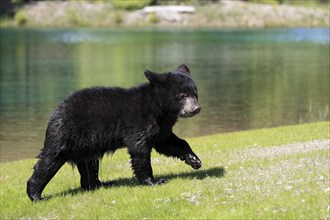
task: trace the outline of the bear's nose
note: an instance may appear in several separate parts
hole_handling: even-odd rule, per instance
[[[197,114],[201,111],[201,107],[199,106],[198,106],[193,110],[193,114]]]

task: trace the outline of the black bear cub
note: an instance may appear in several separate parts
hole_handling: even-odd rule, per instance
[[[201,108],[198,103],[197,88],[191,77],[189,68],[182,63],[175,71],[161,74],[145,70],[144,74],[150,82],[130,89],[99,87],[80,90],[74,93],[62,101],[52,114],[46,132],[44,146],[38,157],[39,159],[34,168],[33,174],[27,182],[27,194],[32,201],[41,200],[42,191],[48,183],[65,162],[76,164],[81,177],[80,181],[82,189],[91,190],[106,185],[98,179],[99,159],[107,152],[113,152],[119,148],[127,147],[131,160],[131,165],[134,173],[139,182],[146,185],[163,184],[165,180],[154,180],[150,159],[152,148],[162,154],[180,159],[195,169],[201,168],[201,162],[185,140],[179,138],[173,133],[172,128],[176,122],[178,117],[190,117],[200,112]]]

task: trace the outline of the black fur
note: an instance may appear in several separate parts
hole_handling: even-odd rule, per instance
[[[150,162],[150,156],[152,148],[163,155],[179,158],[196,169],[201,168],[201,162],[192,150],[187,142],[179,138],[171,131],[179,116],[186,117],[199,113],[200,108],[197,102],[197,89],[190,75],[189,69],[186,65],[182,64],[172,73],[159,74],[146,70],[145,74],[150,82],[130,89],[100,87],[80,90],[68,97],[56,108],[51,117],[47,128],[44,145],[34,169],[33,174],[27,183],[27,194],[32,201],[41,200],[41,193],[48,183],[65,162],[70,162],[77,165],[81,178],[81,187],[87,190],[91,190],[104,185],[98,178],[99,159],[107,152],[113,152],[117,149],[126,146],[130,155],[132,167],[135,175],[141,184],[151,185],[165,183],[164,179],[158,181],[154,179]]]

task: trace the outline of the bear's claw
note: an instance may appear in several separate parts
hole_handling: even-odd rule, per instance
[[[197,170],[198,169],[202,166],[202,162],[200,160],[197,156],[191,154],[187,154],[185,157],[185,163],[191,166],[192,168]]]

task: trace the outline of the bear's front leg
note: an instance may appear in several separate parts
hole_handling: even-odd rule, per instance
[[[165,183],[167,181],[164,179],[156,180],[154,179],[150,160],[151,152],[145,153],[138,152],[140,153],[138,153],[130,151],[132,169],[133,169],[134,174],[140,183],[144,185],[149,185],[151,186]]]
[[[189,145],[185,140],[178,138],[173,132],[166,140],[162,142],[157,144],[155,147],[156,151],[166,156],[170,156],[174,157],[179,158],[189,165],[193,168],[195,169],[199,169],[202,165],[202,163],[198,157],[192,150]]]

